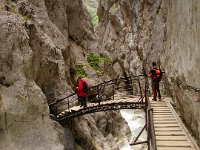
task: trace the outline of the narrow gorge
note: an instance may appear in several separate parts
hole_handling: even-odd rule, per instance
[[[60,110],[67,109],[67,103],[65,100],[56,107],[49,107],[48,105],[65,96],[75,92],[76,82],[78,76],[84,77],[88,82],[91,87],[108,80],[118,78],[125,75],[130,76],[146,73],[151,69],[149,67],[154,60],[165,72],[163,79],[168,90],[168,94],[172,97],[174,106],[192,135],[200,146],[200,120],[199,116],[200,96],[200,49],[200,0],[194,0],[74,0],[1,0],[0,3],[0,150],[120,150],[120,146],[130,140],[131,134],[128,124],[121,114],[119,110],[113,111],[97,112],[74,118],[73,120],[62,124],[54,120],[50,116]],[[74,103],[78,102],[74,99]]]

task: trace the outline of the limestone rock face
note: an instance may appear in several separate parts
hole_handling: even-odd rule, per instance
[[[84,149],[95,149],[102,150],[106,149],[119,150],[118,142],[123,138],[127,138],[126,139],[130,138],[130,129],[129,129],[127,124],[121,123],[126,121],[123,119],[118,111],[108,111],[106,112],[100,112],[89,115],[86,115],[80,118],[79,117],[75,119],[72,125],[74,128],[75,139],[77,143],[76,147],[81,147]]]
[[[90,83],[95,84],[103,81],[98,78],[97,73],[89,67],[86,56],[90,47],[96,47],[96,45],[91,45],[91,41],[95,40],[89,16],[82,4],[81,0],[74,1],[68,0],[27,0],[19,1],[9,0],[0,2],[0,80],[0,149],[7,150],[42,150],[46,149],[50,150],[79,149],[83,149],[84,145],[78,143],[75,139],[78,139],[82,132],[82,128],[74,127],[71,129],[76,131],[75,136],[69,127],[63,126],[51,120],[49,116],[50,111],[48,104],[74,91],[72,89],[75,85],[75,80],[76,76],[74,71],[78,65],[84,65]],[[87,120],[83,117],[74,121],[74,124],[92,124],[86,127],[88,131],[95,129],[101,136],[96,135],[92,136],[99,143],[93,143],[92,146],[100,149],[103,143],[105,148],[118,149],[114,140],[116,134],[119,133],[110,130],[106,132],[102,129],[97,130],[95,116]],[[86,145],[88,146],[91,140],[87,135],[83,141],[87,141]],[[58,108],[65,109],[64,101]],[[111,79],[106,74],[104,79]],[[123,126],[128,132],[127,124]],[[103,137],[105,144],[99,139]],[[55,108],[50,110],[54,113]],[[120,114],[116,115],[121,118]]]
[[[115,73],[115,76],[120,76],[124,73],[131,75],[139,74],[143,72],[142,69],[145,68],[146,64],[149,63],[149,55],[153,54],[154,59],[158,60],[158,54],[154,55],[154,51],[159,51],[159,55],[164,49],[164,43],[163,45],[164,38],[165,20],[165,15],[164,4],[162,0],[157,0],[152,2],[148,1],[131,1],[110,0],[106,1],[100,0],[98,11],[99,19],[100,22],[97,30],[100,40],[99,46],[102,51],[99,53],[105,53],[110,56],[113,60],[113,66],[115,66],[111,71],[112,74]]]
[[[18,16],[13,14],[9,12],[1,12],[0,19],[0,36],[1,40],[0,49],[0,62],[1,66],[0,75],[1,76],[0,97],[1,108],[0,115],[0,133],[1,137],[0,142],[0,149],[8,150],[13,149],[29,150],[34,149],[64,149],[64,142],[56,140],[63,136],[58,134],[63,132],[58,125],[56,128],[56,123],[50,120],[49,115],[49,110],[47,106],[46,98],[40,87],[35,83],[33,79],[29,78],[29,70],[32,65],[32,61],[34,53],[29,44],[29,37],[24,26],[24,22]],[[48,142],[52,140],[52,143]]]
[[[100,0],[99,4],[98,13],[100,22],[96,32],[99,37],[99,53],[106,54],[114,60],[110,70],[110,74],[115,77],[120,76],[125,72],[130,75],[141,73],[142,67],[148,71],[152,61],[156,61],[166,73],[164,75],[169,86],[170,91],[174,99],[176,105],[179,109],[182,116],[186,124],[196,138],[199,139],[199,102],[194,101],[200,101],[200,92],[195,91],[190,87],[182,85],[177,86],[177,84],[171,82],[171,77],[177,80],[192,86],[197,89],[200,88],[200,82],[199,75],[200,77],[199,60],[200,56],[199,43],[199,24],[200,4],[198,0],[193,0],[189,1],[185,0],[149,0],[139,1],[125,0],[127,1],[119,0],[107,0],[109,1]]]
[[[179,86],[173,82],[171,82],[171,77],[176,80],[192,86],[195,88],[200,88],[200,69],[199,65],[200,61],[200,49],[199,51],[200,43],[200,27],[199,29],[200,23],[200,15],[199,17],[200,9],[200,5],[199,1],[195,0],[187,1],[188,0],[179,1],[175,1],[171,0],[166,2],[167,11],[166,20],[167,18],[166,28],[167,26],[166,39],[166,48],[165,52],[161,56],[161,63],[165,70],[167,78],[170,83],[170,88],[175,101],[176,106],[178,107],[181,114],[187,126],[192,132],[195,137],[199,140],[200,127],[199,120],[199,115],[200,111],[199,110],[200,103],[195,101],[200,101],[200,92],[196,92],[190,88],[182,84]]]
[[[76,77],[75,72],[77,66],[82,65],[88,76],[88,80],[90,85],[121,76],[125,73],[129,75],[135,75],[143,73],[142,68],[147,70],[152,61],[156,61],[165,71],[165,78],[168,83],[171,93],[179,110],[188,126],[197,139],[199,139],[200,128],[199,127],[199,102],[194,102],[200,99],[200,93],[193,90],[189,87],[184,86],[171,83],[171,77],[175,79],[193,86],[199,88],[200,84],[200,68],[199,70],[200,57],[199,48],[200,4],[198,0],[99,0],[98,12],[99,20],[99,24],[94,34],[90,18],[81,0],[1,0],[0,5],[0,123],[0,149],[7,150],[13,149],[16,150],[41,150],[46,149],[51,150],[78,149],[76,150],[93,149],[107,149],[118,150],[117,142],[120,136],[125,136],[129,137],[129,131],[126,124],[122,124],[124,121],[119,113],[115,112],[97,113],[76,118],[72,123],[71,127],[63,125],[63,127],[49,118],[49,109],[48,104],[73,92]],[[87,56],[90,51],[94,51],[97,55],[107,56],[113,60],[111,62],[101,65],[105,72],[100,78],[97,72],[88,65]],[[58,109],[65,109],[65,101],[59,105]],[[55,108],[50,109],[54,112]]]

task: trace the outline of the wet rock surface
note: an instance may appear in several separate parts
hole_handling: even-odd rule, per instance
[[[12,0],[2,0],[0,4],[0,123],[0,149],[8,150],[13,149],[17,150],[50,149],[54,150],[69,149],[120,149],[116,144],[117,139],[120,135],[127,136],[128,132],[127,126],[119,113],[115,112],[99,113],[77,118],[71,123],[75,126],[61,126],[49,118],[50,111],[48,105],[50,103],[73,92],[76,80],[75,70],[81,65],[86,72],[89,84],[94,85],[106,80],[124,75],[135,75],[143,73],[142,68],[150,69],[148,67],[152,61],[157,61],[165,71],[165,79],[168,83],[172,95],[179,110],[188,126],[197,139],[199,139],[199,102],[194,102],[199,99],[200,94],[182,86],[171,84],[171,77],[198,88],[200,83],[199,76],[200,75],[199,64],[199,15],[200,6],[198,0],[193,0],[189,1],[185,0],[143,0],[145,1],[138,0],[134,1],[130,0],[100,0],[98,8],[99,24],[94,32],[88,12],[84,9],[82,0],[22,0],[18,1]],[[92,69],[87,61],[87,56],[91,51],[100,56],[106,56],[112,60],[105,63],[101,63],[102,73]],[[58,109],[64,109],[66,101],[59,104]],[[55,112],[56,108],[51,108],[51,113]],[[115,120],[120,122],[118,125]]]

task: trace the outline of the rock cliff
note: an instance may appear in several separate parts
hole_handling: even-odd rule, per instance
[[[56,99],[63,97],[73,91],[78,71],[87,76],[91,85],[98,83],[105,79],[115,78],[124,74],[133,75],[143,73],[143,69],[147,70],[152,61],[157,61],[160,66],[165,70],[165,78],[176,105],[179,109],[185,122],[198,140],[200,130],[199,125],[199,101],[200,93],[193,90],[189,87],[181,85],[177,86],[174,82],[170,83],[172,78],[192,86],[199,88],[200,82],[199,78],[200,70],[198,66],[200,62],[199,43],[199,24],[200,4],[198,0],[108,0],[99,0],[97,14],[99,18],[99,24],[94,32],[91,19],[81,0],[0,0],[0,7],[0,123],[0,149],[8,150],[12,149],[19,150],[47,149],[51,150],[74,149],[80,150],[85,149],[119,149],[117,143],[119,136],[128,136],[127,124],[118,123],[115,121],[124,122],[118,112],[97,113],[77,118],[69,124],[61,125],[51,120],[49,116],[50,111],[48,105]],[[105,56],[111,59],[111,61],[100,64],[101,71],[91,67],[87,60],[87,56],[92,53],[99,56]],[[60,104],[59,108],[62,109],[66,106]],[[50,110],[55,113],[55,107]]]
[[[187,126],[191,131],[192,134],[199,140],[199,109],[200,93],[198,90],[200,86],[200,82],[199,77],[200,73],[199,64],[200,53],[199,49],[199,19],[200,3],[196,0],[187,1],[187,0],[141,0],[136,1],[110,0],[108,1],[100,0],[98,11],[99,19],[99,25],[96,33],[99,35],[99,47],[101,47],[99,53],[105,53],[113,58],[113,66],[110,74],[116,73],[113,76],[119,76],[125,72],[130,75],[133,74],[137,74],[141,73],[143,68],[148,71],[152,61],[156,61],[161,68],[166,72],[164,76],[165,80],[168,83],[166,85],[170,92],[169,94],[173,97],[175,105]]]
[[[56,99],[63,97],[72,92],[75,85],[77,67],[81,67],[81,71],[84,70],[91,85],[102,81],[98,76],[100,75],[88,64],[86,56],[89,52],[90,47],[95,47],[95,37],[90,18],[81,0],[72,1],[56,0],[2,0],[0,3],[0,68],[0,149],[8,150],[12,149],[19,150],[42,150],[47,149],[52,150],[93,148],[98,149],[118,149],[116,143],[118,135],[128,136],[128,131],[127,124],[116,125],[114,119],[125,122],[119,113],[109,112],[107,116],[103,113],[99,113],[101,117],[106,116],[102,126],[97,123],[100,119],[96,116],[91,115],[84,117],[80,117],[72,122],[75,126],[61,125],[51,120],[49,116],[50,111],[48,105]],[[59,108],[64,110],[64,105],[60,104]],[[110,79],[108,76],[104,75],[105,79]],[[57,110],[51,108],[52,113]],[[115,131],[111,128],[115,125]],[[87,126],[79,126],[82,124]],[[90,136],[87,134],[94,134]],[[86,129],[88,132],[84,132]]]
[[[158,55],[163,52],[164,48],[165,30],[165,12],[164,3],[162,0],[150,1],[145,0],[143,1],[133,1],[129,0],[125,1],[113,0],[106,1],[100,0],[98,11],[99,19],[99,25],[97,31],[98,36],[99,34],[99,46],[101,51],[98,53],[107,53],[107,55],[111,56],[113,60],[113,69],[111,74],[115,73],[115,76],[119,76],[125,73],[130,75],[134,75],[138,74],[143,73],[142,69],[145,68],[146,64],[150,62],[150,54],[157,62],[159,59]]]
[[[200,61],[200,49],[199,51],[200,44],[199,39],[200,27],[199,29],[200,21],[199,23],[200,15],[199,17],[200,9],[200,5],[199,1],[195,0],[187,1],[188,0],[176,1],[171,0],[166,2],[167,12],[166,19],[167,17],[166,30],[166,47],[164,53],[160,55],[161,63],[164,68],[166,72],[167,78],[170,83],[170,88],[172,92],[173,97],[182,117],[185,122],[187,126],[192,132],[195,137],[200,141],[199,132],[200,134],[199,121],[200,92],[192,89],[193,88],[197,89],[200,88],[200,69],[199,65]],[[171,78],[183,84],[177,85],[176,82],[171,82]],[[187,86],[186,85],[192,86],[192,88]]]

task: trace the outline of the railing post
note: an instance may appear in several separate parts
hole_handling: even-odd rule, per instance
[[[153,150],[157,150],[156,141],[155,137],[155,133],[153,121],[153,111],[152,107],[149,111],[149,115],[150,121],[149,120],[150,124],[151,134],[150,133],[151,139],[151,145],[153,149]]]
[[[140,78],[138,76],[138,80],[137,78],[140,91],[141,97],[142,98],[143,97],[142,86],[141,88]]]
[[[70,113],[70,111],[69,100],[69,98],[67,98],[68,102],[68,109]]]
[[[98,99],[99,107],[100,105],[100,95],[99,90],[99,86],[97,86]]]
[[[151,127],[150,114],[150,110],[146,110],[148,111],[148,150],[151,150],[151,142],[152,138],[151,131]]]
[[[148,146],[148,150],[150,150],[150,127],[149,114],[148,108],[146,108],[146,116],[147,130],[147,139],[148,143],[147,141]]]
[[[115,84],[113,84],[113,100],[114,100],[115,88]]]

